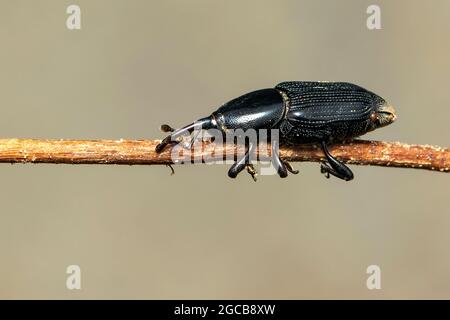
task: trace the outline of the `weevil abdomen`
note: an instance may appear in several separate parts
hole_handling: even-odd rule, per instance
[[[298,143],[328,141],[334,139],[344,139],[358,136],[374,129],[372,125],[371,116],[379,106],[386,104],[383,99],[375,94],[363,88],[353,84],[340,82],[282,82],[275,87],[285,93],[287,97],[288,111],[285,118],[285,123],[281,127],[285,143]]]

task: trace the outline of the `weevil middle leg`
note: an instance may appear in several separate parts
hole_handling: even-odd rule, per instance
[[[278,141],[272,141],[271,145],[272,147],[272,155],[274,167],[276,168],[278,175],[282,178],[283,178],[287,177],[288,173],[289,172],[293,174],[298,174],[300,170],[295,170],[289,162],[280,158],[279,153],[279,146]]]
[[[287,161],[286,160],[282,160],[283,164],[285,165],[287,170],[291,173],[294,174],[298,174],[299,172],[299,170],[297,170],[293,169],[292,165]]]
[[[279,145],[278,141],[275,140],[271,142],[271,146],[272,150],[271,149],[272,154],[272,158],[273,164],[278,174],[281,178],[285,178],[288,174],[288,170],[290,171],[283,160],[280,158],[279,153]],[[292,169],[292,166],[291,168],[289,164],[290,169]]]

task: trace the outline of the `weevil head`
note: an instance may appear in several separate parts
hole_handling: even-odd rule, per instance
[[[397,118],[395,110],[392,105],[391,105],[381,98],[379,96],[378,98],[373,111],[370,116],[370,120],[372,128],[374,129],[386,126],[394,122]]]

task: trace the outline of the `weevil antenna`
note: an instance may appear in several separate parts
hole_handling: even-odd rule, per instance
[[[156,146],[156,152],[160,153],[168,144],[178,144],[183,136],[191,135],[194,130],[202,130],[202,129],[206,130],[211,129],[215,127],[215,123],[210,115],[209,117],[202,118],[180,129],[173,131],[173,133],[162,140],[161,143]]]

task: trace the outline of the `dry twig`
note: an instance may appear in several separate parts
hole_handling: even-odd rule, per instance
[[[54,163],[77,164],[104,164],[147,165],[168,164],[177,163],[185,158],[182,154],[171,157],[170,148],[158,155],[154,150],[160,140],[48,140],[26,139],[0,139],[0,162],[7,163]],[[450,148],[445,148],[426,145],[411,145],[395,142],[389,142],[354,140],[347,143],[330,145],[330,151],[336,157],[346,163],[360,165],[368,165],[416,168],[446,172],[450,172]],[[280,156],[289,161],[324,161],[324,155],[320,148],[314,145],[304,145],[280,149]],[[196,150],[194,156],[198,158],[205,156],[216,159],[224,159],[225,152],[235,152],[236,148],[232,145],[216,146],[205,143],[202,150]]]

